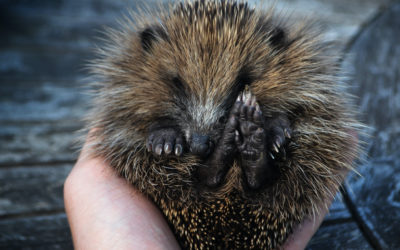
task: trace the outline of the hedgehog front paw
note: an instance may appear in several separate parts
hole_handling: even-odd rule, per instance
[[[241,163],[247,184],[250,189],[258,189],[262,186],[270,179],[273,174],[271,161],[266,154],[267,152],[267,144],[266,135],[264,127],[264,118],[255,97],[249,93],[240,94],[234,107],[234,111],[239,118],[239,124],[238,128],[235,132],[235,142],[238,150],[241,156]]]
[[[183,152],[184,148],[183,143],[184,142],[183,137],[178,131],[178,130],[172,127],[165,127],[156,129],[150,131],[146,145],[148,151],[160,157],[162,154],[169,155],[173,155],[180,156]]]
[[[198,167],[197,171],[197,175],[199,182],[206,187],[211,188],[217,187],[221,183],[227,172],[229,167],[233,161],[234,155],[236,151],[235,138],[235,131],[238,124],[238,120],[235,114],[231,112],[229,119],[226,124],[221,138],[218,143],[213,152],[204,163]]]
[[[278,115],[278,116],[266,119],[265,122],[266,126],[267,134],[268,135],[267,140],[269,156],[274,160],[277,158],[286,158],[286,154],[285,145],[288,143],[292,136],[292,131],[290,127],[290,122],[286,115]]]

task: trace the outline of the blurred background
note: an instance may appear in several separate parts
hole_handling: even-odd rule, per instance
[[[76,131],[82,127],[81,119],[85,115],[89,97],[83,93],[87,89],[88,73],[83,69],[87,60],[93,57],[92,50],[103,27],[116,25],[115,19],[126,13],[128,7],[134,10],[143,5],[143,1],[125,0],[0,0],[0,249],[73,249],[63,203],[63,183],[78,155],[73,147]],[[309,244],[307,249],[400,249],[400,0],[276,0],[277,9],[296,18],[313,17],[327,30],[326,39],[338,41],[338,45],[347,54],[342,65],[350,74],[350,89],[357,97],[357,104],[362,115],[362,120],[372,128],[366,144],[367,154],[365,163],[360,164],[361,177],[354,174],[350,175],[342,192],[338,194],[323,224]],[[154,1],[145,1],[151,6]],[[249,1],[254,5],[260,1]]]

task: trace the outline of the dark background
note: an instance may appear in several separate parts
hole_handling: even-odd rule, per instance
[[[115,19],[125,13],[127,7],[134,9],[143,1],[123,0],[114,1],[100,0],[0,0],[0,249],[71,249],[72,244],[64,209],[62,193],[63,182],[71,169],[77,156],[76,150],[72,147],[76,131],[82,127],[81,119],[85,114],[89,96],[83,94],[89,81],[84,65],[93,56],[92,48],[104,25],[115,26]],[[349,81],[352,92],[358,97],[357,102],[362,115],[361,119],[370,126],[370,137],[365,138],[367,153],[365,163],[359,164],[360,177],[354,174],[349,177],[343,191],[334,202],[329,214],[309,245],[308,249],[400,249],[400,241],[400,1],[374,0],[286,0],[276,2],[278,8],[296,17],[313,16],[327,29],[326,40],[338,40],[338,45],[349,55],[344,59],[343,68],[352,74]]]

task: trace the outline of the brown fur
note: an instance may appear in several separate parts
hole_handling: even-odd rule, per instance
[[[270,12],[266,13],[237,4],[232,1],[207,1],[198,3],[191,1],[159,12],[135,17],[136,24],[127,19],[121,30],[109,30],[109,43],[99,51],[100,57],[92,63],[92,68],[98,79],[96,83],[98,89],[87,129],[97,128],[93,138],[93,154],[105,156],[114,168],[141,191],[149,196],[161,209],[183,247],[188,248],[275,248],[282,244],[296,223],[316,212],[318,207],[333,196],[342,181],[341,171],[352,168],[350,161],[356,157],[357,152],[351,132],[359,127],[348,104],[349,97],[345,94],[339,76],[336,53],[320,40],[318,33],[307,23],[292,23]],[[237,78],[246,70],[245,78],[239,80],[248,82],[250,90],[256,97],[266,118],[280,113],[288,114],[293,132],[292,141],[286,146],[287,158],[276,160],[282,175],[273,186],[251,195],[242,186],[242,170],[235,159],[221,187],[209,192],[199,192],[194,184],[193,172],[200,163],[199,159],[187,153],[180,157],[156,157],[145,149],[149,126],[156,120],[166,116],[173,117],[187,130],[193,127],[205,131],[213,131],[213,122],[190,123],[189,115],[177,107],[176,91],[171,84],[177,75],[186,93],[190,93],[190,98],[177,98],[184,101],[189,110],[211,102],[216,118],[228,110],[222,104],[231,96],[235,97]],[[149,27],[153,28],[150,43],[143,46],[140,36]]]

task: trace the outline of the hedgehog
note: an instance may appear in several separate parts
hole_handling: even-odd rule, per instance
[[[344,178],[342,172],[353,169],[352,160],[357,157],[359,147],[355,145],[353,133],[360,127],[351,104],[351,98],[346,92],[339,67],[340,53],[322,38],[322,33],[309,21],[292,21],[275,13],[273,9],[256,9],[243,1],[223,0],[183,1],[158,10],[135,14],[121,22],[121,28],[107,30],[107,42],[98,49],[98,57],[90,65],[96,79],[93,106],[86,126],[91,132],[91,154],[105,158],[113,168],[159,207],[183,249],[275,249],[281,247],[296,225],[306,218],[314,215],[320,206],[333,197]]]

